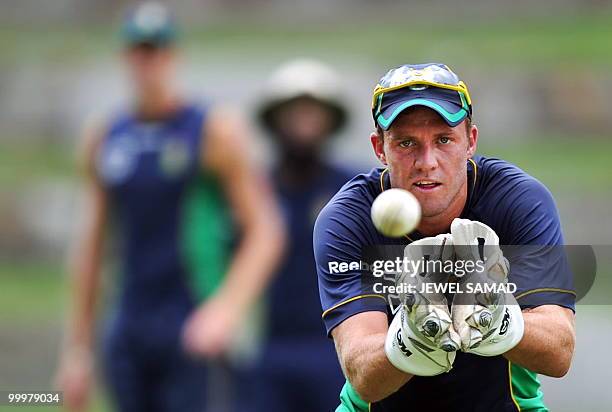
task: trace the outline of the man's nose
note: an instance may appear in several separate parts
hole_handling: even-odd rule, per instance
[[[436,169],[438,166],[437,159],[434,148],[429,145],[421,147],[415,160],[415,166],[418,170],[425,171],[430,171]]]

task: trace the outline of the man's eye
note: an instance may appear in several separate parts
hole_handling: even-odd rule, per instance
[[[439,142],[443,144],[446,144],[451,142],[450,138],[446,136],[443,136],[439,138]]]
[[[405,141],[401,141],[399,145],[404,148],[410,147],[414,145],[414,141],[410,140],[403,140]]]

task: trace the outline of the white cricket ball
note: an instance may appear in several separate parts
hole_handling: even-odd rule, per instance
[[[407,190],[397,188],[394,188],[383,191],[374,201],[371,208],[371,217],[375,227],[379,232],[388,237],[401,237],[411,232],[418,226],[421,216],[421,208],[419,203],[415,196]]]

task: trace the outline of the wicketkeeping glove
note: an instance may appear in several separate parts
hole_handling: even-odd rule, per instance
[[[391,363],[400,370],[419,376],[433,376],[451,370],[455,357],[455,352],[460,346],[459,335],[454,331],[446,297],[441,293],[426,293],[421,289],[424,283],[438,283],[447,281],[448,274],[433,270],[427,271],[427,267],[421,267],[421,273],[403,272],[397,279],[395,283],[411,290],[400,294],[401,305],[389,328],[385,344],[385,352]],[[416,241],[406,247],[404,256],[413,262],[427,262],[452,260],[453,252],[451,235],[445,234]]]
[[[461,350],[484,356],[493,356],[503,354],[518,344],[522,338],[524,330],[524,322],[521,310],[512,293],[476,292],[456,294],[453,300],[451,312],[454,327],[461,338]],[[463,219],[455,219],[451,225],[451,234],[457,260],[472,261],[483,261],[484,270],[475,270],[462,276],[459,280],[460,285],[473,284],[507,284],[509,265],[499,246],[499,238],[493,229],[480,222]]]

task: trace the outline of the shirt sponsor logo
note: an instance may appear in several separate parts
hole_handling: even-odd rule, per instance
[[[103,146],[97,161],[97,165],[98,171],[104,182],[111,184],[118,184],[127,180],[133,172],[139,156],[139,151],[133,142],[129,135],[121,135],[111,141],[109,141]]]

